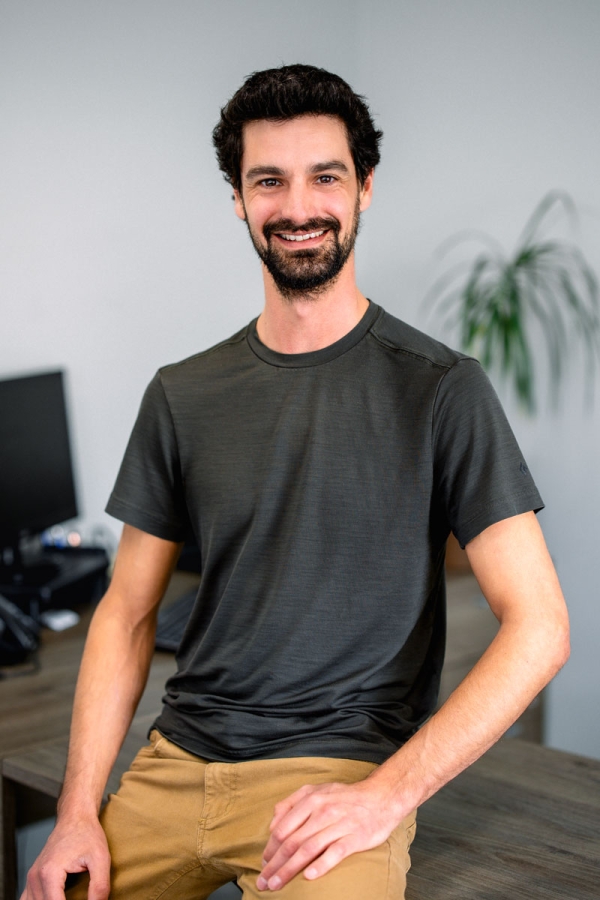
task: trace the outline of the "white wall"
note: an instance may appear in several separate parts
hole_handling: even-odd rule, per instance
[[[553,186],[570,190],[582,210],[582,243],[592,263],[600,271],[599,122],[595,95],[600,79],[600,6],[593,0],[506,0],[501,5],[488,0],[381,0],[377,3],[305,0],[301,5],[236,0],[27,0],[4,0],[0,12],[0,285],[1,291],[0,376],[54,365],[67,367],[84,525],[109,521],[102,513],[142,391],[157,366],[202,349],[233,332],[261,310],[261,278],[243,227],[233,215],[228,189],[217,171],[209,136],[221,106],[250,71],[284,62],[307,61],[336,70],[367,96],[385,134],[383,162],[377,174],[376,197],[359,240],[359,273],[362,290],[393,312],[423,327],[418,305],[436,270],[432,252],[444,238],[466,226],[486,229],[510,246],[535,203]],[[581,370],[575,365],[562,413],[526,421],[509,401],[509,412],[548,506],[541,519],[567,595],[573,622],[573,657],[549,691],[548,742],[600,758],[600,721],[596,715],[600,680],[600,608],[595,568],[599,480],[600,414],[586,415],[580,407]]]

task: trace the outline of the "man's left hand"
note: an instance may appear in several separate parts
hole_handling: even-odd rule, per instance
[[[392,806],[390,794],[384,795],[380,786],[370,779],[353,784],[330,783],[319,785],[306,785],[276,805],[270,828],[271,836],[265,849],[264,857],[265,865],[257,881],[258,890],[278,890],[304,869],[305,877],[312,880],[326,873],[349,855],[378,846],[387,839],[402,817]]]

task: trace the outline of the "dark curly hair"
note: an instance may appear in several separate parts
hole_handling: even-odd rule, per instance
[[[358,179],[361,185],[380,159],[379,146],[383,133],[375,128],[369,110],[363,98],[355,93],[342,78],[321,68],[299,63],[256,72],[250,75],[241,87],[221,110],[221,119],[213,131],[213,139],[219,165],[226,180],[238,191],[241,185],[241,161],[243,149],[243,126],[248,122],[267,119],[281,121],[304,115],[325,115],[336,116],[344,122]]]

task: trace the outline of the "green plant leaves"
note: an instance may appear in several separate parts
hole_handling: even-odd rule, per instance
[[[579,249],[566,241],[544,238],[542,232],[553,218],[566,215],[574,222],[576,211],[572,200],[565,192],[551,191],[540,202],[528,220],[512,257],[506,257],[497,243],[487,235],[477,234],[477,239],[487,247],[470,263],[463,261],[455,264],[434,283],[425,300],[450,328],[459,325],[462,350],[479,358],[487,371],[496,370],[511,383],[523,407],[532,414],[536,405],[534,366],[529,336],[533,319],[537,321],[545,339],[550,371],[551,398],[557,403],[570,340],[574,337],[583,343],[586,374],[587,400],[591,402],[594,381],[600,358],[600,317],[597,278]],[[474,232],[463,232],[443,244],[444,254],[468,240],[473,240]]]

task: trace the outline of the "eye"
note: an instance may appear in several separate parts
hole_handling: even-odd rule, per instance
[[[317,178],[318,183],[326,185],[333,184],[336,180],[335,176],[328,174],[323,174]]]
[[[274,187],[281,183],[275,178],[264,178],[259,183],[261,187],[265,187],[269,188]]]

